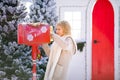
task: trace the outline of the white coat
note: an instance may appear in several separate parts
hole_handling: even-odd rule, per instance
[[[49,56],[49,60],[47,66],[45,75],[44,80],[66,80],[67,76],[68,67],[71,59],[73,55],[77,50],[76,44],[72,38],[72,37],[68,35],[61,37],[55,34],[53,36],[54,41],[52,45],[51,44],[51,48],[49,48],[49,46],[44,44],[43,47],[43,48],[48,56]]]

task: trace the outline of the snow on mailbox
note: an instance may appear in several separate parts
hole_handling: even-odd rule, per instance
[[[36,23],[38,24],[34,23],[28,24],[23,23],[25,24],[19,24],[18,27],[18,42],[19,44],[34,45],[38,45],[42,43],[49,43],[50,41],[50,26],[46,24],[44,24],[38,23],[40,24]]]
[[[32,46],[32,54],[33,68],[32,67],[33,79],[31,80],[36,80],[36,63],[37,55],[39,54],[41,57],[40,52],[38,48],[38,46],[42,44],[43,43],[49,43],[50,41],[50,26],[48,24],[36,23],[31,23],[27,24],[23,23],[25,24],[19,24],[18,27],[18,43],[21,44],[25,44],[31,46]]]

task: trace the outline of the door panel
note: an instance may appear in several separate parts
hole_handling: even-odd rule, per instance
[[[114,14],[113,9],[111,3],[107,0],[97,0],[97,1],[94,7],[92,15],[92,80],[114,80]]]

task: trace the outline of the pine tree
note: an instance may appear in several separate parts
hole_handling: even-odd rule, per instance
[[[21,3],[17,0],[0,0],[0,80],[28,80],[32,78],[31,75],[32,77],[31,67],[32,63],[31,58],[31,51],[30,47],[29,47],[25,45],[19,45],[17,42],[17,25],[25,18],[26,14],[25,9],[26,9],[24,5],[20,4],[22,5],[18,4]]]
[[[30,22],[36,22],[47,23],[53,26],[55,26],[56,22],[57,22],[58,16],[56,14],[56,2],[53,0],[33,0],[33,5],[31,5],[30,10],[30,15],[29,13],[30,18]]]
[[[58,16],[56,14],[56,2],[53,0],[33,0],[33,3],[30,7],[29,19],[26,20],[30,20],[27,22],[37,23],[35,22],[46,23],[54,27],[55,27],[56,23],[58,19]],[[44,80],[43,79],[45,72],[48,59],[48,58],[45,54],[44,50],[41,48],[43,47],[39,47],[42,55],[42,59],[40,60],[38,60],[37,69],[37,73],[38,77],[36,77],[40,80]]]

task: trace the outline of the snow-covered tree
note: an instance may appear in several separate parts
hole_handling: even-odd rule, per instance
[[[56,22],[57,22],[58,16],[56,14],[56,4],[55,0],[33,0],[33,5],[31,5],[30,10],[30,15],[29,13],[30,18],[30,22],[36,22],[47,23],[53,26],[55,26]]]
[[[0,0],[0,80],[31,80],[32,76],[32,64],[31,51],[31,47],[30,47],[26,45],[19,45],[17,42],[17,27],[19,23],[24,22],[26,15],[26,11],[25,13],[26,7],[22,4],[19,3],[21,2],[18,2],[22,0]],[[26,22],[38,22],[47,23],[53,26],[55,26],[55,25],[57,21],[56,10],[55,1],[53,0],[33,0],[33,4],[30,9],[29,19],[30,20]],[[47,59],[48,59],[44,53],[43,49],[40,46],[39,48],[41,51],[42,56],[44,56],[39,60],[38,58],[37,65],[37,76],[38,80],[42,80],[44,76],[45,71],[47,63]]]
[[[28,80],[32,78],[31,65],[32,65],[31,56],[31,51],[30,47],[29,47],[25,45],[19,45],[17,42],[17,27],[18,23],[22,22],[26,15],[25,9],[26,9],[24,5],[18,3],[21,3],[17,0],[0,0],[0,80]]]

